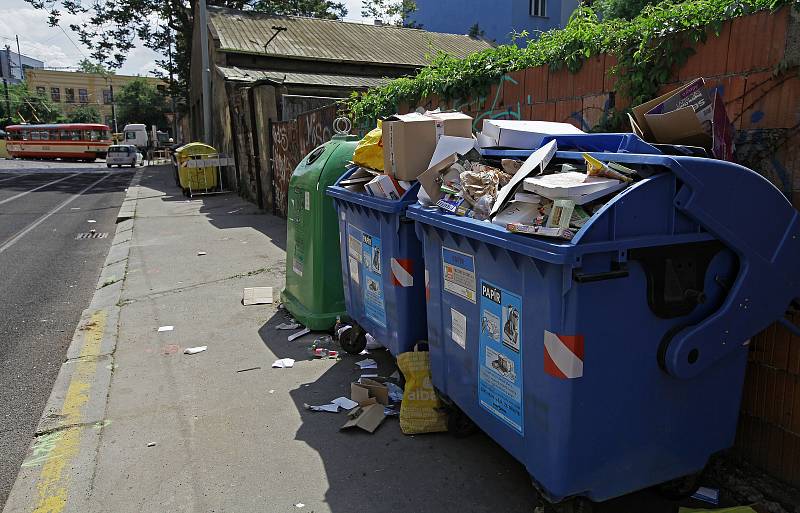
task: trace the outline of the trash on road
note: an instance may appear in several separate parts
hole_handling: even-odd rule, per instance
[[[282,323],[276,326],[277,331],[278,330],[294,330],[300,328],[302,328],[302,324],[293,322],[290,323]]]
[[[397,364],[406,379],[405,387],[400,412],[400,423],[401,431],[405,434],[416,434],[447,431],[448,426],[447,417],[443,404],[432,384],[429,352],[421,350],[419,343],[412,351],[397,355]]]
[[[148,442],[147,445],[147,447],[153,447],[157,445],[156,442]]]
[[[332,403],[337,405],[344,409],[349,410],[353,409],[359,405],[357,402],[352,400],[345,397],[340,397],[331,401]]]
[[[242,302],[244,306],[264,304],[273,304],[273,287],[252,287],[243,289],[243,297]]]
[[[283,359],[278,359],[272,364],[272,368],[290,368],[294,366],[295,360],[290,358],[281,358]]]
[[[347,429],[353,427],[358,427],[372,434],[385,419],[384,406],[377,404],[372,404],[367,406],[360,406],[351,411],[348,415],[350,419],[339,429]]]
[[[719,505],[719,489],[710,488],[701,486],[697,490],[691,497],[691,498],[709,503],[715,505]]]
[[[262,369],[261,368],[260,366],[256,366],[258,367],[254,367],[242,369],[235,371],[238,373],[248,372],[250,371]]]
[[[311,332],[312,331],[308,328],[304,328],[304,329],[300,331],[288,336],[287,339],[290,342],[307,334]]]
[[[338,413],[339,406],[336,404],[330,404],[315,406],[304,403],[304,408],[313,411],[321,411],[325,412]]]
[[[207,350],[207,346],[199,346],[195,347],[187,348],[184,350],[184,354],[191,355],[206,351]]]
[[[377,363],[375,360],[371,359],[366,359],[355,363],[361,370],[370,369],[377,369],[378,367]]]
[[[389,392],[387,386],[371,379],[366,379],[362,378],[356,383],[351,383],[351,399],[362,406],[378,403],[384,405],[389,405]]]
[[[297,508],[302,508],[306,505],[300,502],[293,505]]]
[[[203,251],[198,251],[197,254],[197,256],[203,256],[207,255],[207,252]]]
[[[96,220],[92,219],[86,221],[89,223],[96,223]]]
[[[166,326],[162,326],[158,328],[158,332],[162,332],[171,331],[174,329],[174,326],[170,325]]]

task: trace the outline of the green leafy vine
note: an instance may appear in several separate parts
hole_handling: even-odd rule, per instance
[[[766,9],[775,10],[787,4],[800,10],[800,0],[692,0],[676,3],[668,1],[648,6],[632,20],[618,19],[600,20],[591,8],[581,7],[574,12],[565,28],[546,32],[522,48],[512,45],[502,45],[458,59],[442,53],[433,56],[429,65],[421,69],[417,75],[394,80],[382,87],[351,95],[347,103],[351,117],[358,123],[367,123],[392,114],[402,102],[413,103],[432,95],[437,95],[444,100],[464,99],[483,92],[504,74],[523,69],[547,64],[553,69],[566,68],[575,74],[591,56],[607,53],[617,57],[615,93],[627,97],[633,106],[656,96],[660,86],[669,80],[694,52],[692,46],[705,41],[710,33],[718,35],[726,20]],[[619,113],[612,113],[610,125],[619,124]]]

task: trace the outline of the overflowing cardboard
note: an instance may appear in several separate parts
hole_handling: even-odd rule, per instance
[[[546,168],[552,158],[555,154],[557,149],[557,145],[555,141],[551,141],[540,148],[528,157],[519,170],[506,185],[500,189],[489,216],[494,217],[506,204],[515,192],[520,184],[530,175],[534,173],[539,173]]]
[[[446,135],[472,139],[472,117],[458,112],[450,113],[429,113],[425,115],[417,113],[390,116],[383,123],[384,169],[387,174],[398,180],[415,180],[422,172],[428,168],[439,138]]]
[[[568,199],[573,201],[579,206],[626,187],[626,183],[613,179],[601,177],[594,177],[578,172],[566,172],[529,178],[525,179],[524,187],[526,191],[532,192],[549,199]]]
[[[351,383],[351,399],[363,406],[377,403],[383,405],[389,405],[389,393],[386,385],[367,378],[362,378],[359,383]]]
[[[372,404],[365,406],[360,406],[351,411],[348,415],[349,419],[340,429],[346,429],[354,427],[360,428],[372,434],[385,419],[384,406],[377,404]]]
[[[394,177],[386,175],[378,175],[364,185],[367,193],[372,196],[384,199],[398,200],[404,195],[405,191]]]
[[[584,132],[571,124],[545,121],[528,121],[484,119],[482,130],[478,137],[478,142],[481,147],[498,147],[522,149],[534,149],[540,147],[545,137],[552,135],[585,134]]]

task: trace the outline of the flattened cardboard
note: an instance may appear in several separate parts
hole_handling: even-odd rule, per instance
[[[434,204],[441,198],[442,194],[440,187],[440,175],[458,160],[458,156],[454,153],[429,168],[418,177],[421,186],[427,194],[431,201]]]
[[[243,292],[243,305],[245,306],[263,304],[269,304],[273,303],[273,287],[253,287],[251,288],[245,288]]]
[[[377,404],[373,404],[368,406],[358,407],[349,413],[349,420],[339,429],[345,429],[353,427],[358,427],[372,434],[385,419],[384,406]]]
[[[540,171],[547,167],[548,164],[557,151],[557,145],[555,139],[537,150],[533,154],[528,157],[519,170],[506,185],[499,190],[497,198],[490,213],[490,218],[493,218],[505,205],[514,194],[525,178],[535,171]]]
[[[383,405],[389,405],[389,396],[387,386],[376,381],[366,378],[362,378],[360,383],[351,383],[351,399],[358,402],[361,404],[363,400],[369,403],[369,399],[373,398],[379,403]],[[365,398],[363,391],[368,392]]]

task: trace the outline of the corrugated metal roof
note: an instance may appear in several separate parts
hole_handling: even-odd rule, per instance
[[[257,54],[291,58],[415,66],[424,66],[429,62],[427,57],[440,51],[462,58],[472,53],[491,47],[490,43],[463,35],[449,34],[390,26],[381,26],[322,19],[288,16],[271,16],[252,12],[209,6],[209,24],[220,43],[220,49],[225,52]],[[265,49],[264,45],[274,33],[272,26],[287,27]]]
[[[254,82],[258,80],[272,80],[276,82],[292,85],[309,85],[339,87],[353,89],[377,87],[387,84],[391,79],[359,76],[303,73],[256,70],[246,69],[235,67],[229,67],[215,66],[225,80],[243,82]]]

